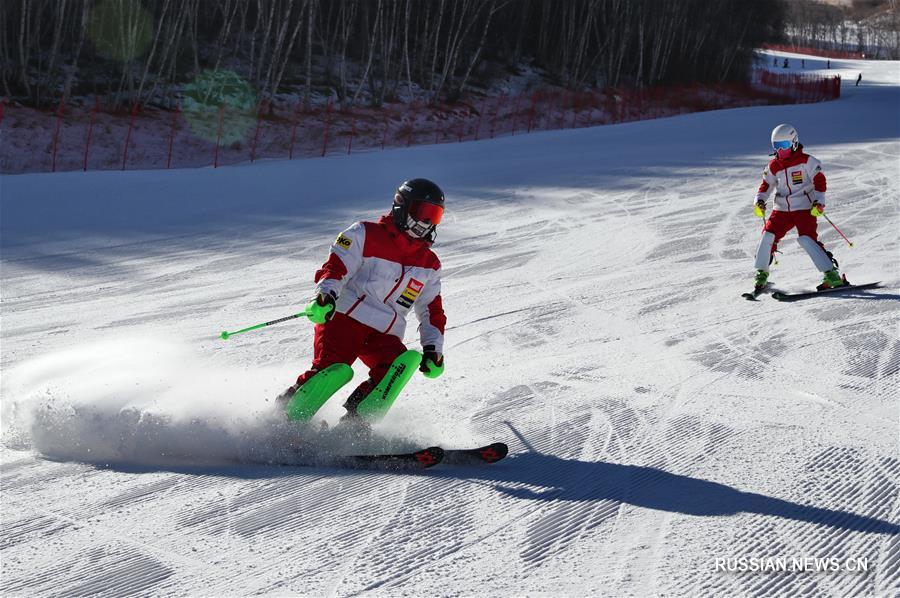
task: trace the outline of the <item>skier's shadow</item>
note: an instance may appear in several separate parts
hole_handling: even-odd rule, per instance
[[[517,499],[545,501],[586,501],[609,500],[657,510],[697,516],[724,516],[748,513],[773,516],[847,530],[884,534],[900,534],[900,525],[872,517],[845,511],[800,504],[756,493],[741,491],[727,485],[687,476],[670,473],[654,467],[566,459],[535,452],[528,452],[512,456],[500,463],[487,467],[433,470],[434,475],[483,480],[503,494]]]
[[[860,291],[860,292],[849,295],[848,298],[867,300],[896,301],[900,301],[900,294],[891,294],[877,293],[866,291]]]
[[[890,293],[880,293],[867,290],[852,291],[842,292],[844,293],[823,294],[821,297],[835,299],[854,299],[863,300],[886,301],[900,301],[900,294]]]

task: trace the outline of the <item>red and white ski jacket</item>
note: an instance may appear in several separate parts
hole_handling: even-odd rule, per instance
[[[775,188],[775,211],[791,211],[810,210],[814,202],[825,205],[826,179],[820,162],[815,158],[804,153],[801,148],[786,160],[772,159],[764,170],[762,183],[759,187],[756,200],[766,200]]]
[[[403,338],[406,326],[406,317],[413,306],[420,323],[420,338],[422,346],[433,345],[437,353],[442,353],[446,319],[442,306],[441,293],[441,263],[426,241],[414,239],[398,230],[390,216],[384,216],[377,222],[357,222],[341,233],[332,245],[329,258],[315,276],[317,293],[332,293],[337,297],[336,310],[378,331]]]

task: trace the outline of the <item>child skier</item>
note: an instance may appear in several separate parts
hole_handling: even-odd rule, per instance
[[[332,245],[328,259],[315,275],[315,297],[306,308],[309,319],[315,323],[313,361],[310,369],[298,377],[296,383],[279,396],[292,420],[307,421],[323,403],[352,377],[351,365],[358,357],[369,369],[369,378],[355,389],[344,404],[347,414],[341,419],[356,418],[357,414],[381,416],[417,368],[429,378],[439,377],[445,368],[442,350],[446,319],[441,300],[441,264],[431,247],[444,210],[444,194],[436,184],[426,179],[412,179],[401,184],[395,194],[390,214],[381,217],[378,222],[357,222],[341,233]],[[406,349],[402,341],[406,325],[406,316],[413,308],[420,322],[420,338],[424,356]],[[356,411],[368,396],[367,404],[379,403],[362,414]]]
[[[762,183],[759,187],[755,202],[762,215],[766,210],[766,201],[774,188],[776,192],[774,208],[764,227],[764,231],[756,253],[755,266],[757,270],[754,290],[759,291],[765,287],[769,273],[769,267],[778,243],[792,228],[797,227],[798,242],[825,277],[817,290],[842,286],[848,284],[838,271],[838,263],[817,239],[817,219],[825,210],[826,179],[819,160],[803,152],[795,127],[787,124],[780,124],[772,130],[771,141],[775,156],[764,170]]]

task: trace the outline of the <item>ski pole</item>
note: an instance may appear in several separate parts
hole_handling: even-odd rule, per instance
[[[220,336],[223,340],[227,340],[231,336],[245,332],[257,329],[301,317],[308,316],[307,312],[304,311],[299,313],[271,321],[252,326],[237,331],[231,332],[223,331]]]
[[[849,247],[853,248],[854,245],[830,219],[823,211],[821,214],[846,242],[848,243]]]

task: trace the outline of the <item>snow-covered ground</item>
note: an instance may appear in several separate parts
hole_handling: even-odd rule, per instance
[[[818,104],[737,109],[627,124],[325,158],[197,170],[36,174],[0,177],[2,250],[2,594],[7,595],[510,595],[896,595],[900,590],[900,465],[897,439],[900,151],[900,70],[897,63],[832,61],[832,69],[847,69],[842,100]],[[417,474],[247,465],[273,453],[287,432],[269,400],[309,365],[312,328],[299,320],[221,341],[218,333],[297,312],[310,294],[312,275],[337,232],[354,220],[384,213],[400,180],[417,176],[433,177],[447,192],[449,209],[435,246],[444,264],[444,302],[448,315],[446,375],[434,382],[417,376],[378,430],[382,446],[464,446],[497,439],[510,443],[511,458],[485,468],[438,468]],[[750,210],[774,124],[795,124],[808,150],[822,160],[829,178],[828,214],[856,243],[851,251],[824,221],[820,234],[852,281],[883,280],[887,288],[790,304],[745,301],[760,224]],[[838,571],[746,572],[717,570],[717,558],[835,558]],[[790,232],[772,280],[785,289],[810,289],[820,278]],[[868,572],[843,571],[847,559],[867,559]],[[336,398],[320,414],[332,423],[342,411]],[[413,325],[406,340],[417,347]]]

